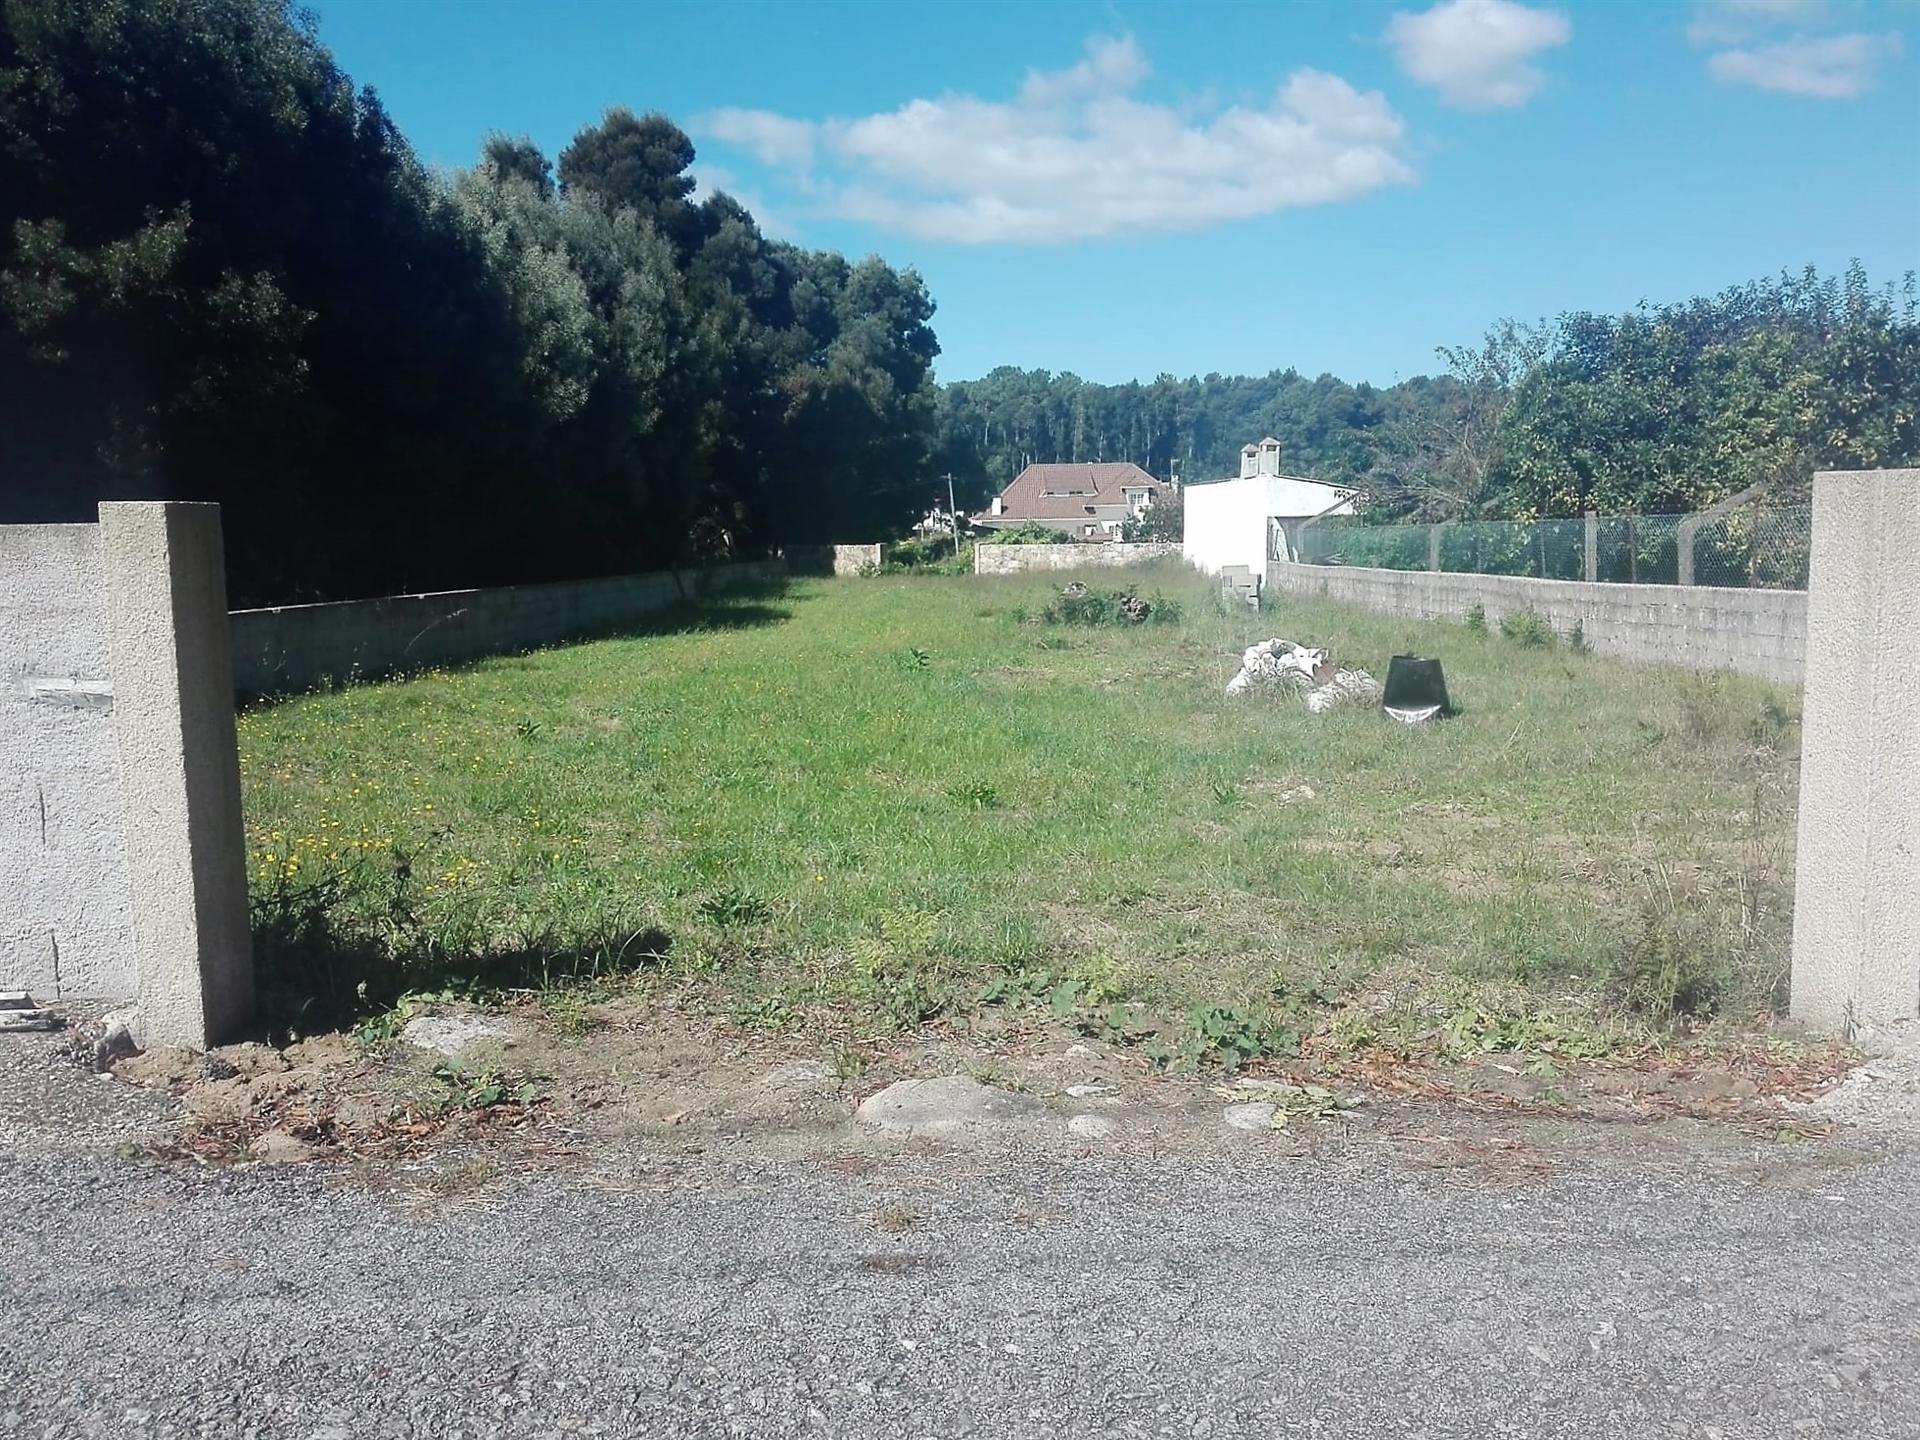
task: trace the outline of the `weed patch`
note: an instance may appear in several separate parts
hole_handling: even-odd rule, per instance
[[[1503,637],[1520,646],[1535,649],[1552,649],[1558,644],[1558,638],[1550,622],[1534,608],[1529,606],[1503,614],[1500,621],[1500,630]]]

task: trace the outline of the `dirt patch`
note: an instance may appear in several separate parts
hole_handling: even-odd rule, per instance
[[[372,1044],[329,1035],[277,1050],[255,1044],[210,1052],[156,1051],[119,1062],[117,1077],[176,1096],[187,1118],[157,1154],[214,1163],[349,1162],[362,1177],[431,1199],[453,1199],[507,1177],[545,1170],[634,1183],[703,1154],[725,1151],[851,1167],[863,1172],[901,1147],[934,1143],[879,1137],[852,1121],[858,1102],[898,1079],[958,1074],[1041,1102],[1024,1142],[1096,1153],[1197,1154],[1231,1148],[1263,1161],[1312,1158],[1338,1146],[1373,1145],[1446,1182],[1499,1188],[1533,1182],[1567,1160],[1590,1154],[1710,1153],[1751,1167],[1759,1141],[1802,1164],[1837,1127],[1804,1108],[1847,1072],[1846,1051],[1758,1045],[1574,1060],[1506,1053],[1451,1060],[1370,1047],[1354,1053],[1315,1049],[1237,1073],[1161,1074],[1133,1047],[1090,1039],[1034,1012],[1002,1010],[823,1054],[787,1037],[740,1029],[633,998],[597,1005],[559,1025],[533,1003],[484,1014],[510,1037],[448,1057],[391,1039]],[[1231,1101],[1278,1097],[1273,1123],[1243,1131],[1222,1124]],[[1336,1096],[1339,1103],[1290,1104],[1288,1093]]]

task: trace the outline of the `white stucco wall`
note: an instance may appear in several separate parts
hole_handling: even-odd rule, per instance
[[[108,646],[99,528],[94,525],[0,526],[0,989],[24,988],[41,998],[130,997],[136,990],[128,865],[121,821],[124,808],[112,726]]]
[[[1183,493],[1184,519],[1181,551],[1184,559],[1206,573],[1216,574],[1229,565],[1245,566],[1258,575],[1267,565],[1267,523],[1268,477],[1257,477],[1188,486]]]
[[[1298,477],[1261,474],[1252,477],[1190,486],[1183,493],[1185,511],[1182,548],[1183,557],[1206,573],[1216,574],[1228,566],[1244,566],[1257,576],[1268,564],[1269,520],[1298,521],[1326,513],[1350,513],[1350,507],[1332,510],[1347,491]]]

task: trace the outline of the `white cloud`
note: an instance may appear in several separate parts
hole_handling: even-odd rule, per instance
[[[1449,0],[1423,12],[1396,12],[1384,32],[1401,69],[1418,83],[1437,90],[1446,103],[1469,109],[1509,108],[1523,104],[1541,89],[1547,77],[1529,61],[1542,52],[1568,43],[1573,25],[1564,15],[1503,0]]]
[[[1727,45],[1741,43],[1760,31],[1777,25],[1817,26],[1827,21],[1831,10],[1830,0],[1696,0],[1695,17],[1688,29],[1688,38],[1698,45]]]
[[[791,119],[765,111],[726,107],[709,113],[704,119],[704,130],[716,138],[747,150],[765,165],[808,165],[813,158],[814,127],[808,122]]]
[[[1898,33],[1881,34],[1850,33],[1821,37],[1797,36],[1764,45],[1720,50],[1708,58],[1708,73],[1723,83],[1742,84],[1769,91],[1819,99],[1854,99],[1873,87],[1879,66],[1902,51]]]
[[[914,100],[890,112],[811,122],[763,111],[727,110],[706,117],[698,129],[793,175],[823,211],[928,238],[967,243],[1054,243],[1140,233],[1192,230],[1296,207],[1337,202],[1416,178],[1405,156],[1404,124],[1380,93],[1358,91],[1337,76],[1307,69],[1293,71],[1265,105],[1213,107],[1199,114],[1133,98],[1150,68],[1137,43],[1127,38],[1090,40],[1085,60],[1063,71],[1030,71],[1011,102],[956,95]]]

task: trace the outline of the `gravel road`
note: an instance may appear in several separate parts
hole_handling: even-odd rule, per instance
[[[414,1200],[334,1168],[170,1168],[114,1158],[100,1122],[92,1146],[41,1146],[17,1117],[0,1152],[0,1213],[9,1219],[0,1319],[0,1435],[363,1437],[614,1436],[1054,1437],[1059,1436],[1802,1437],[1920,1437],[1920,1150],[1903,1134],[1814,1143],[1782,1162],[1779,1142],[1755,1142],[1751,1157],[1570,1162],[1535,1183],[1494,1190],[1418,1169],[1362,1145],[1299,1160],[1238,1143],[1203,1161],[1098,1156],[1084,1147],[998,1152],[917,1144],[865,1163],[721,1156],[601,1177],[494,1182],[450,1199]]]

